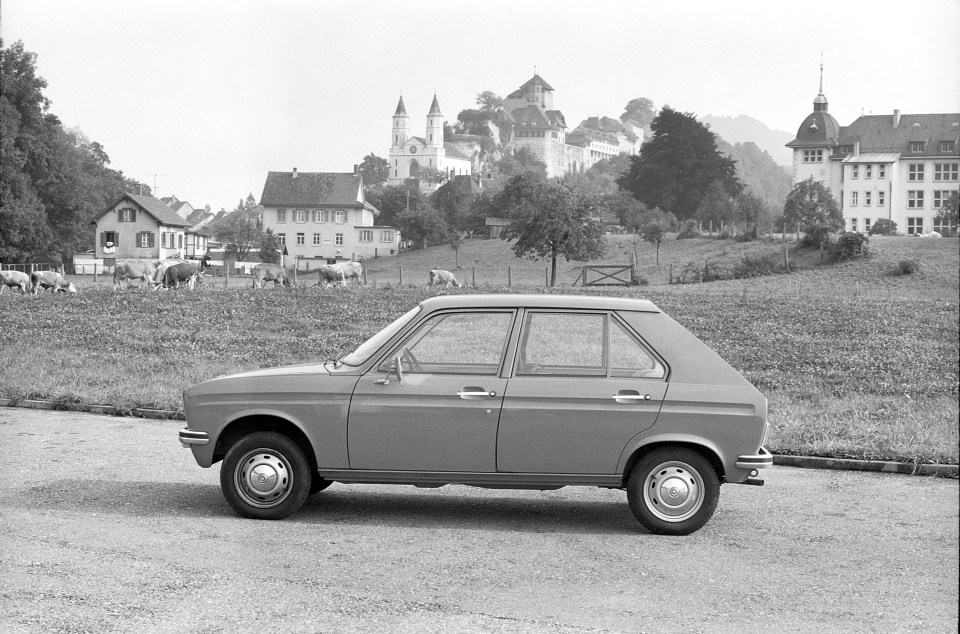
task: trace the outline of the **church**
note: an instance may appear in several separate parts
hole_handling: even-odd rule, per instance
[[[793,185],[811,177],[828,187],[842,210],[846,230],[866,233],[878,219],[889,219],[896,223],[898,233],[919,234],[936,231],[942,234],[957,230],[936,219],[937,213],[952,193],[959,190],[958,171],[960,164],[960,113],[932,114],[901,114],[899,109],[888,115],[863,115],[848,126],[840,126],[828,110],[828,102],[823,91],[823,78],[821,65],[820,91],[813,102],[813,110],[799,126],[795,139],[785,145],[793,150]]]

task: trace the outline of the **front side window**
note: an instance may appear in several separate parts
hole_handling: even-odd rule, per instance
[[[418,374],[462,374],[496,376],[499,371],[513,319],[513,311],[498,312],[478,312],[441,314],[429,318],[407,339],[391,358],[381,363],[380,370],[386,372],[396,356],[400,356],[401,368],[405,373]]]
[[[934,166],[934,181],[958,181],[958,163],[936,163]]]
[[[909,164],[908,169],[908,181],[924,181],[924,164]]]

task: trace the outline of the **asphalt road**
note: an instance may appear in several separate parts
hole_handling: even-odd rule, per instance
[[[310,499],[299,513],[279,523],[236,518],[219,493],[218,466],[203,471],[175,438],[183,423],[6,408],[0,413],[0,632],[22,632],[606,632],[957,632],[958,620],[958,481],[925,477],[776,467],[766,472],[766,487],[723,486],[718,512],[704,529],[686,538],[646,534],[631,516],[623,492],[574,488],[550,492],[492,491],[455,486],[436,489],[339,484]]]

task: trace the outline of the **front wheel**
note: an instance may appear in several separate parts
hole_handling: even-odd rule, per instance
[[[272,432],[259,432],[244,437],[231,447],[224,458],[220,474],[221,487],[225,498],[239,515],[256,519],[281,519],[298,510],[309,494],[312,478],[310,466],[303,451],[288,437]]]
[[[707,523],[715,511],[719,498],[720,483],[716,471],[704,456],[693,450],[676,447],[665,447],[653,451],[640,459],[630,474],[627,485],[628,502],[632,512],[640,523],[652,533],[671,535],[686,535],[697,531]]]

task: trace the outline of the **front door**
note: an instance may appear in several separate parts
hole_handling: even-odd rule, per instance
[[[359,380],[351,402],[348,421],[348,450],[351,469],[493,473],[496,469],[497,428],[506,380],[500,376],[506,344],[514,318],[514,311],[468,311],[435,314],[418,327],[377,366]],[[402,369],[398,377],[396,363]]]

